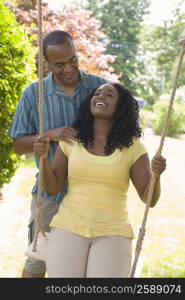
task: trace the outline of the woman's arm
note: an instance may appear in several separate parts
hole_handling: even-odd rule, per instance
[[[161,191],[160,182],[160,177],[161,173],[165,170],[166,166],[166,160],[161,155],[157,155],[157,153],[153,158],[151,164],[151,169],[150,167],[150,163],[149,159],[148,154],[145,154],[140,157],[137,160],[132,167],[130,173],[131,178],[132,182],[136,189],[139,196],[144,203],[146,203],[148,195],[151,177],[152,177],[152,170],[156,175],[156,177],[151,204],[152,205],[149,206],[154,207],[158,200],[160,196]]]
[[[63,187],[65,183],[67,178],[68,160],[67,158],[62,151],[59,146],[57,148],[53,159],[51,163],[51,165],[48,161],[47,154],[48,156],[49,144],[49,138],[42,138],[38,137],[35,142],[33,146],[35,154],[43,158],[43,182],[45,189],[48,194],[49,195],[53,195],[58,193]]]

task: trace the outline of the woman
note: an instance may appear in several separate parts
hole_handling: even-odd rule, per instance
[[[103,84],[94,92],[90,98],[81,105],[77,120],[73,126],[77,133],[76,140],[69,144],[63,141],[60,142],[53,160],[50,165],[47,158],[49,139],[38,138],[35,142],[34,147],[35,153],[44,158],[44,183],[46,191],[50,195],[58,193],[68,177],[68,191],[50,225],[51,229],[48,242],[46,262],[48,277],[78,277],[85,278],[92,277],[96,278],[105,277],[129,277],[131,266],[132,241],[134,234],[127,215],[127,194],[130,178],[142,202],[146,202],[152,170],[157,175],[151,207],[155,205],[160,195],[160,174],[165,170],[166,164],[165,160],[161,155],[157,155],[152,159],[151,168],[146,148],[140,140],[142,133],[139,123],[138,104],[128,89],[116,83]]]

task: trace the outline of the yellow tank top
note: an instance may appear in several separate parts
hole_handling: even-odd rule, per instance
[[[85,237],[92,237],[110,235],[120,235],[133,238],[134,234],[132,227],[128,219],[127,204],[126,202],[130,179],[130,168],[140,156],[147,152],[143,143],[138,139],[134,139],[133,144],[128,148],[122,150],[116,149],[110,156],[97,156],[90,153],[84,148],[82,144],[74,143],[74,145],[70,145],[62,141],[59,144],[63,152],[68,158],[68,191],[63,200],[56,215],[54,217],[50,225],[52,227],[56,227],[63,228]]]

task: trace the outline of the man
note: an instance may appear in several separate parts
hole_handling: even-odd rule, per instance
[[[76,131],[71,126],[75,119],[81,102],[85,100],[94,88],[96,88],[101,84],[109,81],[96,75],[86,73],[79,69],[77,55],[72,38],[67,32],[57,30],[50,33],[44,38],[43,45],[44,54],[48,67],[51,72],[44,80],[45,89],[44,92],[45,96],[44,107],[44,136],[50,138],[49,161],[53,158],[57,146],[57,142],[61,139],[71,144],[71,140],[75,139]],[[33,153],[33,144],[39,133],[38,98],[38,83],[34,82],[25,89],[19,103],[9,134],[13,139],[13,144],[15,151],[19,154]],[[43,215],[41,219],[41,223],[47,232],[49,229],[49,223],[57,211],[60,203],[64,196],[66,188],[55,196],[49,197],[44,191],[43,198]],[[45,277],[45,263],[28,258],[25,263],[22,277],[32,278]],[[29,224],[29,244],[33,240],[35,227],[36,201],[38,186],[37,180],[32,190],[33,197],[31,205],[31,214]],[[37,168],[39,164],[38,157],[35,157]]]

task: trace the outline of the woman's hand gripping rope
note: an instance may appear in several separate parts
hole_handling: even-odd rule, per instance
[[[43,158],[47,158],[49,149],[49,145],[50,141],[49,137],[43,138],[45,137],[38,136],[35,140],[33,144],[33,146],[34,154],[38,156]]]

